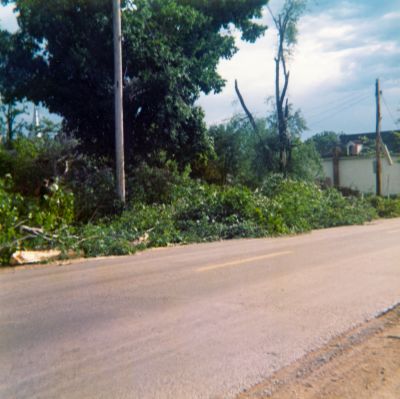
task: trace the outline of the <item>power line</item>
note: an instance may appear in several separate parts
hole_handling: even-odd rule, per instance
[[[347,107],[352,105],[353,103],[365,98],[369,96],[369,94],[361,94],[360,92],[360,94],[356,96],[353,98],[341,101],[341,103],[331,107],[325,110],[315,114],[313,114],[308,118],[312,119],[316,119],[314,118],[320,119],[322,115],[322,117],[327,116],[334,112],[344,109]]]
[[[327,112],[325,111],[317,111],[328,106],[330,107],[329,110],[333,109],[332,108],[332,107],[336,107],[344,102],[352,101],[358,99],[362,94],[368,90],[366,89],[364,90],[350,93],[343,97],[339,97],[336,99],[332,101],[327,105],[326,103],[315,106],[310,109],[310,113],[313,115],[314,114],[319,114],[322,112]]]
[[[344,109],[349,108],[353,108],[354,106],[359,104],[369,98],[371,97],[368,95],[367,95],[362,98],[350,104],[346,104],[341,107],[335,112],[334,112],[331,114],[318,120],[312,122],[309,124],[315,125],[325,121],[342,112]]]
[[[386,108],[393,122],[396,126],[400,126],[400,122],[395,120],[395,119],[390,109],[391,108],[389,108],[384,96],[382,94],[381,97]]]

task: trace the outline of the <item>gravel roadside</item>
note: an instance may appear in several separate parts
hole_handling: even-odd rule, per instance
[[[397,307],[383,315],[364,324],[331,341],[318,351],[313,352],[291,365],[279,371],[266,381],[239,395],[237,399],[259,399],[263,398],[292,399],[400,399],[400,306]]]

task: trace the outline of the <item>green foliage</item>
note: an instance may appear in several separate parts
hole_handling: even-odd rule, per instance
[[[379,216],[380,217],[385,218],[400,217],[400,198],[387,198],[374,196],[369,198],[370,203],[376,210]]]
[[[254,133],[248,123],[244,121],[242,116],[235,116],[226,124],[215,125],[210,127],[209,134],[212,139],[214,144],[215,158],[209,161],[206,177],[208,181],[219,184],[236,183],[248,183],[253,179],[252,162],[255,157],[255,149],[259,139],[254,137]],[[261,129],[262,122],[258,121]]]
[[[24,197],[18,193],[15,193],[15,188],[12,180],[11,175],[6,175],[4,179],[0,179],[0,264],[7,264],[10,256],[15,250],[21,247],[28,248],[45,248],[56,245],[62,245],[61,237],[59,233],[67,229],[74,219],[74,202],[72,193],[66,191],[55,184],[51,187],[51,192],[40,201],[36,198]],[[37,236],[28,233],[21,229],[23,225],[42,229],[42,234]]]
[[[4,146],[0,145],[0,178],[6,174],[10,174],[13,178],[15,191],[27,196],[34,196],[44,179],[54,178],[65,174],[68,162],[72,160],[78,144],[76,140],[59,135],[54,139],[46,135],[42,137],[32,137],[18,136],[11,144],[11,146]]]
[[[254,192],[244,187],[223,187],[199,183],[189,179],[180,182],[179,187],[173,188],[173,184],[169,191],[168,203],[138,203],[125,210],[119,217],[107,218],[95,225],[91,224],[83,227],[80,234],[83,238],[77,247],[84,251],[88,256],[132,253],[137,249],[175,244],[247,237],[261,237],[303,232],[313,229],[350,224],[360,224],[377,216],[369,202],[355,197],[344,197],[335,189],[323,190],[313,183],[282,178],[280,175],[271,175],[260,190]]]
[[[79,142],[60,133],[54,137],[47,134],[41,137],[29,136],[31,137],[20,136],[13,141],[11,146],[0,146],[0,177],[9,174],[13,177],[13,190],[27,197],[38,196],[40,187],[45,179],[58,179],[65,186],[74,193],[75,221],[86,222],[116,212],[120,207],[115,191],[115,181],[113,169],[105,159],[86,156],[79,154],[78,150]]]
[[[104,216],[117,213],[121,207],[115,191],[115,177],[114,170],[105,159],[86,156],[80,156],[71,162],[70,169],[64,178],[65,184],[74,193],[75,203],[76,221],[82,223],[95,220]]]
[[[306,8],[307,0],[286,0],[277,18],[279,20],[284,21],[286,20],[287,25],[284,37],[283,38],[290,51],[290,47],[297,43],[297,35],[298,31],[297,27],[299,19],[303,14]]]
[[[368,200],[352,196],[345,197],[335,189],[323,190],[312,182],[285,178],[278,174],[268,173],[259,189],[253,190],[240,184],[220,186],[209,184],[190,178],[190,167],[180,171],[177,162],[168,160],[165,152],[160,153],[152,165],[144,163],[129,171],[129,202],[125,210],[119,208],[114,195],[114,179],[111,168],[103,161],[80,156],[70,157],[76,147],[67,140],[63,144],[55,139],[19,138],[14,141],[12,150],[0,148],[0,171],[12,171],[18,181],[14,182],[9,172],[0,182],[0,255],[2,263],[7,263],[10,254],[18,248],[28,249],[58,247],[65,251],[72,249],[89,256],[130,254],[139,249],[175,244],[246,237],[262,237],[302,232],[313,229],[347,224],[362,223],[377,216],[374,206],[380,215],[395,216],[398,211],[398,202],[386,202],[382,199]],[[65,146],[64,160],[70,159],[70,171],[50,185],[49,190],[41,199],[30,194],[33,189],[22,191],[24,175],[36,180],[35,172],[42,177],[53,161],[57,169],[57,157]],[[37,237],[22,229],[22,225],[41,228],[43,232]],[[64,187],[73,189],[75,196]]]
[[[295,139],[293,144],[292,155],[290,165],[289,176],[299,179],[307,181],[314,181],[319,178],[323,175],[323,171],[322,166],[321,157],[316,148],[313,142],[303,142],[299,139]]]
[[[329,227],[341,225],[360,224],[376,217],[375,211],[367,201],[354,197],[344,197],[335,189],[322,190],[316,184],[299,180],[285,179],[278,175],[274,175],[271,179],[267,180],[261,190],[261,192],[273,198],[280,206],[279,212],[289,231],[298,232],[319,228]]]
[[[213,126],[209,129],[209,133],[214,142],[214,147],[216,155],[214,159],[209,160],[207,167],[203,172],[203,176],[207,181],[220,184],[242,184],[255,188],[260,185],[265,178],[272,173],[276,173],[280,170],[279,151],[279,141],[276,129],[276,118],[272,116],[265,119],[261,118],[256,120],[259,134],[256,134],[244,116],[235,116],[226,124]],[[305,127],[305,122],[298,111],[289,115],[288,123],[293,137],[290,167],[288,171],[289,177],[312,181],[319,177],[322,171],[321,159],[312,142],[301,142],[300,136]]]
[[[22,201],[22,197],[19,195],[13,195],[8,192],[7,189],[12,184],[10,176],[7,176],[5,180],[0,179],[0,264],[5,264],[8,262],[9,258],[16,248],[17,243],[13,241],[18,236],[17,227],[19,220],[19,211]]]
[[[17,104],[15,100],[12,100],[6,103],[2,102],[1,95],[1,89],[0,92],[0,138],[4,139],[6,143],[10,145],[13,140],[17,137],[23,134],[24,130],[26,130],[27,124],[25,120],[21,118],[21,115],[25,114],[26,110],[26,106],[23,104]]]
[[[138,203],[139,202],[147,204],[170,204],[176,197],[180,195],[180,188],[187,186],[190,182],[189,175],[191,171],[189,167],[185,168],[182,173],[179,172],[177,162],[165,159],[165,153],[162,153],[155,164],[151,165],[143,162],[135,168],[129,171],[128,185],[128,196],[132,202]]]
[[[265,31],[265,27],[256,23],[267,0],[232,0],[220,2],[196,0],[135,0],[137,10],[133,10],[128,1],[123,3],[124,105],[129,111],[124,119],[127,154],[147,160],[162,148],[183,165],[212,150],[206,131],[203,112],[195,103],[201,93],[220,92],[225,83],[217,71],[218,60],[231,58],[236,51],[233,26],[240,30],[244,40],[253,41]],[[10,100],[26,98],[36,103],[41,102],[52,112],[64,116],[65,128],[77,136],[87,151],[111,155],[114,147],[113,85],[112,3],[107,0],[90,1],[84,0],[52,0],[50,6],[45,0],[2,0],[3,4],[14,3],[18,14],[19,31],[12,35],[0,30],[4,43],[0,52],[0,88]]]
[[[307,140],[305,143],[314,144],[316,149],[320,155],[324,157],[328,156],[332,156],[333,151],[336,146],[340,145],[340,141],[339,136],[337,133],[330,131],[325,131],[320,133],[316,134]]]

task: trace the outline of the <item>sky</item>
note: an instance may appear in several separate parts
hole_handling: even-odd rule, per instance
[[[400,124],[396,122],[400,116],[400,0],[309,0],[309,6],[299,23],[298,43],[289,62],[290,73],[289,98],[295,109],[300,109],[307,123],[308,131],[304,133],[304,138],[324,130],[348,133],[374,132],[376,123],[375,82],[379,77],[382,91],[382,130],[400,129]],[[242,112],[234,90],[234,79],[238,80],[239,87],[248,107],[256,117],[263,117],[272,111],[272,105],[269,99],[274,95],[274,59],[276,48],[276,31],[266,9],[262,21],[269,27],[265,35],[253,44],[240,41],[238,33],[237,47],[240,49],[232,59],[221,61],[218,68],[220,74],[226,81],[225,89],[220,94],[202,95],[199,101],[205,112],[207,124],[224,123],[235,114]],[[17,25],[11,7],[0,7],[0,26],[14,31]],[[270,0],[269,5],[274,13],[277,14],[284,0]]]
[[[376,120],[375,81],[379,78],[383,95],[382,110],[382,130],[400,129],[400,125],[395,123],[400,116],[400,0],[315,0],[309,2],[309,8],[299,22],[298,42],[289,64],[290,73],[289,98],[295,109],[301,109],[309,129],[306,133],[306,137],[325,130],[348,133],[370,132],[375,130]],[[257,117],[262,117],[272,110],[271,102],[267,100],[274,95],[274,61],[277,33],[268,12],[264,12],[263,21],[269,28],[264,36],[254,44],[238,42],[239,51],[232,59],[222,61],[219,66],[219,72],[227,81],[224,91],[216,95],[202,96],[200,103],[205,110],[207,122],[211,124],[224,122],[234,114],[242,111],[234,90],[234,79],[238,80],[239,87],[248,107]],[[277,14],[282,4],[282,0],[270,0],[269,4],[274,14]]]

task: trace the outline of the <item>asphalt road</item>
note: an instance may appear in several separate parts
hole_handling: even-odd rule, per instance
[[[273,372],[323,344],[330,338],[372,317],[400,301],[400,218],[365,226],[347,227],[323,230],[300,236],[274,239],[238,240],[148,251],[134,256],[88,261],[65,266],[37,266],[25,269],[4,270],[0,273],[0,398],[83,399],[98,398],[167,398],[180,399],[203,398],[229,398],[267,377]]]

